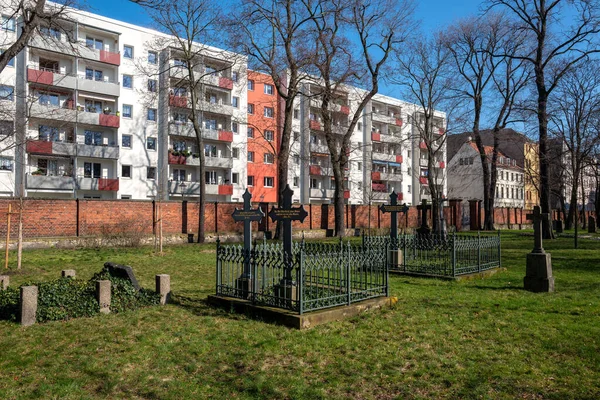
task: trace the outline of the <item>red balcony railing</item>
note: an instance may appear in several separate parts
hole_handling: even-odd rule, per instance
[[[222,184],[218,186],[218,194],[221,195],[232,195],[233,193],[233,185],[227,184]]]
[[[118,191],[119,189],[119,179],[117,178],[113,179],[105,178],[99,178],[98,181],[98,190],[105,191]]]
[[[372,171],[371,175],[371,179],[376,181],[381,180],[381,173],[377,171]]]
[[[182,165],[186,165],[186,157],[181,155],[175,155],[171,153],[169,153],[168,156],[168,162],[169,164]]]
[[[44,154],[52,154],[52,142],[46,141],[28,141],[26,147],[27,153]]]
[[[349,199],[350,197],[350,190],[344,190],[344,199]]]
[[[232,88],[233,90],[233,80],[225,77],[219,77],[219,87],[231,90]]]
[[[445,163],[444,161],[440,161],[439,164],[439,168],[444,169],[445,167]]]
[[[387,188],[386,184],[378,183],[372,183],[372,190],[375,192],[387,192]]]
[[[403,124],[403,123],[402,119],[397,118],[396,117],[395,122],[396,125],[401,127]]]
[[[310,129],[317,130],[322,130],[320,122],[315,120],[310,120]]]
[[[401,155],[396,155],[396,162],[399,163],[403,163],[403,156]]]
[[[379,142],[381,141],[381,137],[380,133],[372,132],[371,137],[372,141],[376,141]]]
[[[420,183],[424,185],[428,185],[428,178],[424,176],[423,176],[419,178]]]
[[[46,85],[52,85],[54,80],[53,79],[53,73],[49,71],[38,70],[34,69],[28,68],[27,73],[27,78],[29,82],[39,83]]]
[[[349,115],[350,114],[350,110],[349,106],[342,105],[340,109],[340,112],[346,115]]]
[[[317,165],[310,165],[309,168],[309,174],[312,175],[321,175],[321,167]]]
[[[120,117],[116,115],[108,114],[101,113],[100,115],[99,113],[99,125],[107,127],[111,127],[118,128],[120,127]]]
[[[119,66],[120,64],[120,54],[104,50],[100,50],[100,61],[102,62],[111,64]]]
[[[218,140],[220,141],[233,142],[233,132],[230,131],[220,130],[218,132]]]
[[[169,97],[169,105],[174,107],[183,108],[187,108],[188,106],[188,101],[187,96],[183,96],[171,95]]]

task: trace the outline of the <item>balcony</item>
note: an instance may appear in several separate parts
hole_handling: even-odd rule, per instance
[[[424,159],[422,158],[420,159],[419,160],[419,166],[422,167],[428,167],[428,159]]]
[[[372,183],[372,191],[375,192],[380,192],[387,193],[387,185],[382,183]]]
[[[221,114],[229,116],[233,115],[233,107],[229,104],[223,101],[218,102],[202,101],[201,100],[200,105],[203,111],[212,113],[217,114]]]
[[[309,168],[309,175],[313,175],[320,176],[321,174],[321,167],[317,165],[310,165]]]
[[[169,98],[169,105],[173,107],[184,108],[189,108],[188,103],[188,97],[186,96],[182,96],[170,95]]]
[[[195,131],[191,122],[187,123],[183,123],[174,121],[170,121],[169,124],[169,134],[172,135],[197,138],[196,137]]]
[[[403,180],[403,175],[400,173],[380,173],[380,180],[384,181],[393,182],[402,182]]]
[[[377,161],[392,162],[397,162],[397,157],[395,154],[379,153],[380,152],[373,151],[372,155],[372,159]]]
[[[111,82],[107,80],[97,80],[87,79],[81,76],[78,80],[78,89],[89,92],[94,93],[116,97],[120,95],[120,87],[118,83]]]
[[[233,80],[229,78],[225,77],[219,77],[218,84],[219,87],[225,89],[232,90],[233,88]]]
[[[29,105],[29,116],[32,118],[49,119],[64,122],[76,123],[77,119],[77,113],[74,109],[68,108],[62,108],[50,106],[43,105],[37,102],[36,102]]]
[[[32,141],[27,141],[26,147],[26,151],[31,154],[55,155],[64,156],[75,156],[75,144],[71,143],[63,142],[58,142],[46,141],[34,140]]]
[[[420,176],[422,177],[419,177],[419,180],[420,184],[424,185],[428,185],[428,178],[424,176]]]
[[[426,144],[423,140],[421,143],[420,141],[419,148],[423,150],[427,150],[428,149]]]
[[[350,190],[344,190],[343,195],[344,199],[349,199],[350,197]]]
[[[81,144],[77,144],[77,156],[82,157],[96,158],[107,159],[118,159],[119,157],[120,150],[118,146],[96,145]]]
[[[84,41],[73,42],[62,40],[62,34],[60,39],[50,37],[37,35],[32,38],[29,43],[30,46],[46,50],[57,53],[88,59],[118,66],[120,65],[120,54],[114,52],[87,47]]]
[[[205,157],[205,166],[212,168],[218,168],[229,169],[233,168],[233,158],[217,157]],[[188,158],[188,165],[199,165],[200,159],[198,158],[192,159]]]
[[[77,189],[80,190],[108,191],[119,191],[119,178],[110,179],[112,178],[95,178],[81,177],[77,177]]]
[[[377,181],[381,180],[381,172],[376,171],[372,171],[371,174],[371,179],[375,181]]]
[[[393,116],[389,116],[389,115],[374,111],[372,114],[372,120],[376,122],[379,122],[387,124],[396,125],[396,120]]]
[[[314,120],[310,120],[309,125],[312,130],[322,131],[321,123],[318,121]]]
[[[204,129],[203,132],[203,137],[204,139],[220,141],[229,142],[233,142],[233,132],[224,130]]]
[[[200,187],[199,182],[181,181],[169,181],[169,193],[174,194],[186,196],[199,196],[200,192]],[[227,184],[205,184],[205,195],[218,195],[229,196],[233,194],[233,185]],[[184,184],[183,189],[182,187],[182,183]]]
[[[120,128],[120,117],[116,115],[112,114],[99,113],[91,112],[78,112],[78,122],[84,124],[93,125],[97,125],[107,127]]]
[[[334,190],[332,189],[325,189],[311,188],[310,190],[310,194],[309,194],[311,198],[320,198],[333,199],[334,195]]]
[[[26,188],[29,190],[40,190],[38,189],[46,190],[73,191],[74,187],[75,187],[73,178],[69,176],[54,176],[36,175],[26,174]]]
[[[310,143],[310,151],[316,153],[329,155],[330,154],[329,151],[327,144]]]
[[[378,132],[372,132],[371,135],[371,140],[377,142],[381,142],[381,134]]]
[[[187,163],[187,159],[185,156],[176,154],[169,152],[168,155],[168,164],[173,165],[186,165]]]

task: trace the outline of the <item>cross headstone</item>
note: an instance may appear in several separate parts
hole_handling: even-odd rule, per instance
[[[242,196],[244,202],[242,210],[236,208],[232,214],[234,221],[239,222],[243,222],[244,226],[243,236],[244,238],[244,247],[245,253],[250,254],[252,240],[251,227],[252,221],[260,222],[264,216],[263,212],[260,208],[252,209],[251,206],[251,200],[252,196],[247,188]],[[245,262],[243,275],[249,278],[250,272],[249,263]]]
[[[288,183],[282,193],[282,207],[277,208],[273,206],[269,213],[269,216],[273,222],[282,221],[283,229],[283,247],[286,264],[284,276],[284,280],[289,283],[293,281],[291,273],[292,271],[291,263],[292,257],[292,221],[298,221],[303,222],[308,215],[301,204],[299,207],[292,207],[292,200],[293,192]]]
[[[534,247],[531,253],[541,254],[545,254],[542,243],[542,224],[544,219],[548,218],[549,213],[541,213],[541,208],[535,205],[533,214],[526,214],[526,218],[533,221],[534,231]]]
[[[396,239],[398,235],[397,227],[398,223],[397,218],[397,214],[402,211],[406,216],[409,208],[406,204],[400,205],[397,204],[398,195],[393,190],[390,196],[390,205],[381,205],[380,208],[381,212],[391,214],[391,226],[390,235],[391,239]]]
[[[427,235],[429,234],[431,230],[428,225],[427,222],[427,212],[430,208],[431,210],[431,205],[428,205],[426,199],[422,199],[422,203],[421,204],[417,206],[417,208],[421,213],[421,226],[417,229],[417,233]]]

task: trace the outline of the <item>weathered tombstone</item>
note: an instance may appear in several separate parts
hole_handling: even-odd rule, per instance
[[[134,274],[133,269],[129,266],[121,265],[111,262],[107,262],[103,265],[108,269],[110,275],[113,276],[127,279],[131,282],[135,289],[139,291],[140,287]]]
[[[593,216],[589,216],[588,219],[588,233],[596,233],[596,221],[594,217]]]
[[[20,289],[20,319],[21,325],[25,326],[29,326],[35,324],[36,320],[37,307],[38,303],[38,286],[22,286]]]
[[[308,215],[302,205],[293,209],[292,204],[293,189],[292,191],[288,183],[282,193],[283,199],[282,207],[278,208],[272,207],[269,216],[273,222],[282,221],[283,231],[284,272],[284,276],[275,289],[277,297],[288,299],[294,301],[298,300],[296,297],[296,291],[293,287],[297,284],[293,279],[292,275],[293,265],[292,240],[292,221],[298,220],[302,223]]]
[[[562,220],[558,219],[553,221],[553,227],[557,234],[558,233],[563,233],[563,225]]]
[[[427,200],[423,199],[421,205],[418,205],[417,208],[421,213],[421,226],[417,229],[417,233],[421,235],[429,235],[431,231],[431,230],[427,223],[427,212],[431,207],[432,206],[427,204]]]
[[[244,229],[243,233],[244,239],[244,262],[242,275],[236,280],[236,288],[242,292],[242,297],[245,298],[251,293],[252,285],[252,273],[250,265],[250,257],[252,245],[251,224],[253,221],[260,222],[264,216],[263,211],[259,208],[255,209],[251,209],[251,194],[247,188],[243,195],[244,205],[242,211],[236,208],[232,214],[234,221],[244,223]]]
[[[69,270],[63,270],[61,271],[61,275],[64,279],[66,277],[75,278],[76,276],[76,271],[72,269],[67,269]]]
[[[5,290],[8,288],[10,281],[10,279],[8,275],[0,275],[0,290]]]
[[[391,227],[390,232],[391,246],[389,250],[388,259],[389,264],[396,267],[401,264],[402,257],[402,251],[397,248],[398,229],[397,228],[398,223],[397,214],[401,212],[407,215],[409,208],[406,204],[398,205],[397,202],[398,195],[393,190],[390,196],[390,205],[381,205],[380,209],[382,213],[390,213],[391,217]]]
[[[100,280],[96,282],[96,297],[99,304],[101,313],[110,313],[111,295],[111,280]]]
[[[166,274],[160,274],[155,276],[156,293],[160,294],[160,304],[163,305],[167,304],[169,302],[171,293],[170,286],[170,276]]]
[[[554,292],[554,278],[552,274],[551,254],[545,252],[542,245],[542,228],[543,220],[548,218],[548,213],[541,213],[539,206],[534,206],[534,214],[526,214],[527,220],[533,220],[534,232],[534,247],[531,253],[527,254],[526,275],[524,279],[524,289],[534,292]]]

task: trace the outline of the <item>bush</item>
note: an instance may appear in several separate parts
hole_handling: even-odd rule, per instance
[[[99,313],[99,306],[95,296],[96,280],[111,280],[111,312],[116,313],[138,309],[142,307],[159,304],[160,295],[150,290],[144,289],[137,291],[128,279],[111,276],[107,268],[97,273],[88,281],[80,281],[69,278],[61,278],[53,281],[37,283],[33,282],[23,285],[28,286],[33,285],[38,286],[38,306],[36,318],[36,322],[42,322],[62,320],[67,320],[72,318],[89,317]],[[17,321],[19,313],[19,289],[9,288],[4,291],[0,291],[0,320]]]

